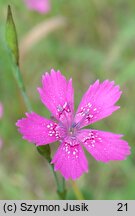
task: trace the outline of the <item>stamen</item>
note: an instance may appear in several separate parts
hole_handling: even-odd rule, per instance
[[[58,113],[57,116],[58,114],[59,118],[61,121],[64,120],[66,121],[66,124],[65,124],[68,129],[69,127],[71,123],[72,122],[68,122],[71,120],[67,117],[71,114],[72,114],[70,107],[68,102],[65,102],[63,106],[59,105],[58,105],[57,109]]]

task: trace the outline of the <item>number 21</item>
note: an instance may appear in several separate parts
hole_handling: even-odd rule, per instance
[[[127,203],[123,204],[124,203],[118,203],[117,206],[119,206],[117,210],[118,211],[128,211],[128,207]]]

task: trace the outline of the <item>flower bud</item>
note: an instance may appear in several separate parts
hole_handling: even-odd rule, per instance
[[[11,51],[12,53],[16,64],[19,65],[19,56],[18,43],[16,29],[12,14],[11,8],[12,7],[8,6],[7,16],[6,27],[6,40],[8,47]]]

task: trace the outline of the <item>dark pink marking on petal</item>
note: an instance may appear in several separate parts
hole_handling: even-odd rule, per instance
[[[38,91],[40,95],[41,99],[43,103],[50,111],[55,118],[68,125],[66,126],[68,127],[70,125],[73,117],[74,107],[74,91],[72,85],[72,80],[67,81],[63,75],[58,71],[56,72],[52,69],[50,74],[46,73],[42,76],[42,88],[38,88]]]
[[[28,140],[28,141],[36,144],[37,145],[44,145],[53,142],[57,141],[60,137],[59,138],[59,133],[57,129],[56,131],[57,124],[54,122],[45,118],[40,116],[37,114],[33,112],[31,113],[26,113],[26,118],[23,118],[17,121],[16,126],[17,126],[20,133],[22,134],[24,139]]]
[[[55,171],[59,170],[66,180],[70,178],[74,180],[80,177],[84,172],[88,172],[88,163],[83,151],[82,147],[80,145],[72,146],[64,142],[59,146],[59,147],[53,158],[52,162],[54,165],[54,167]]]
[[[83,130],[78,134],[78,138],[80,141],[88,151],[96,160],[104,162],[108,162],[112,160],[124,160],[130,153],[130,147],[126,141],[121,139],[122,135],[118,134],[114,134],[110,132],[107,132],[95,130],[89,130],[85,129],[87,130]]]
[[[79,124],[78,125],[79,127],[83,127],[100,120],[110,115],[120,107],[118,106],[114,106],[117,101],[118,101],[120,97],[122,92],[119,90],[119,86],[115,86],[113,81],[111,82],[107,80],[106,79],[103,83],[99,83],[98,79],[93,85],[91,85],[84,95],[78,108],[75,117],[75,122]]]

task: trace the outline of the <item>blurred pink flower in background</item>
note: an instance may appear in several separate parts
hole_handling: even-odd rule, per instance
[[[0,104],[0,120],[2,118],[3,114],[3,107],[1,102]],[[3,142],[1,138],[0,139],[0,149],[1,149]]]
[[[77,110],[76,114],[74,114],[74,91],[71,78],[68,82],[65,77],[58,71],[51,70],[51,73],[45,73],[42,77],[42,88],[38,88],[41,100],[45,106],[49,109],[53,118],[51,119],[47,119],[33,112],[29,113],[26,113],[26,118],[23,118],[15,124],[19,127],[19,131],[23,136],[23,138],[39,146],[57,141],[61,142],[52,160],[55,171],[59,170],[66,180],[70,178],[75,179],[81,176],[84,172],[88,172],[88,163],[82,147],[85,147],[87,150],[97,161],[108,162],[112,160],[124,160],[130,153],[130,148],[127,142],[121,139],[123,135],[92,129],[83,129],[83,127],[90,125],[110,115],[120,107],[114,105],[119,99],[122,93],[119,88],[113,81],[106,80],[101,83],[97,80],[94,84],[90,86],[84,95]]]
[[[3,114],[3,107],[1,102],[0,104],[0,118],[2,118]]]
[[[1,138],[0,139],[0,150],[2,148],[3,142]]]
[[[48,13],[49,12],[51,7],[50,6],[50,0],[24,0],[24,1],[29,9],[32,10],[38,11],[40,13]]]

